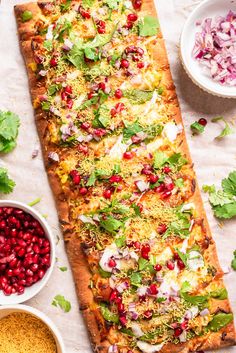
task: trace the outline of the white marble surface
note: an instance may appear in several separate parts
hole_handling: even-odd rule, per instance
[[[31,305],[45,312],[55,323],[62,333],[68,353],[87,353],[91,351],[86,331],[79,312],[71,272],[61,272],[57,266],[68,266],[54,203],[43,165],[41,152],[36,159],[32,160],[31,155],[33,150],[40,147],[34,123],[33,112],[28,91],[26,73],[19,50],[13,9],[13,5],[22,2],[18,0],[2,0],[0,7],[0,108],[8,109],[17,113],[21,118],[21,125],[17,148],[11,153],[1,158],[1,163],[7,167],[10,174],[17,184],[14,193],[7,197],[27,203],[41,196],[41,202],[35,206],[41,213],[48,215],[48,221],[54,232],[56,238],[61,237],[57,247],[58,264],[55,268],[50,282],[42,292],[26,304]],[[166,42],[170,63],[180,102],[189,145],[200,185],[214,183],[219,184],[221,179],[227,175],[231,170],[236,169],[236,153],[235,134],[217,142],[213,138],[219,134],[220,129],[218,125],[210,123],[202,136],[192,137],[189,128],[190,124],[201,117],[211,118],[217,116],[222,115],[229,120],[236,119],[236,100],[218,99],[202,91],[192,83],[184,72],[178,57],[178,44],[181,31],[185,20],[190,12],[199,1],[189,0],[156,0],[162,29]],[[236,248],[236,220],[224,222],[223,228],[219,227],[217,220],[213,216],[205,194],[203,195],[206,209],[214,237],[217,243],[219,257],[222,265],[230,265],[232,253]],[[51,305],[52,299],[57,294],[63,294],[72,304],[72,310],[66,314]],[[236,273],[231,272],[225,278],[232,305],[236,315]],[[221,350],[221,353],[236,353],[236,347]]]

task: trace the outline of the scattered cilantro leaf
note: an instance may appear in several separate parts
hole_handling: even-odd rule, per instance
[[[216,189],[214,185],[204,185],[203,184],[202,189],[205,193],[213,193],[217,190]]]
[[[236,257],[234,254],[234,257],[232,261],[231,262],[231,266],[234,271],[236,271]]]
[[[61,85],[53,84],[52,85],[48,87],[48,93],[50,96],[55,94],[55,93],[61,89]]]
[[[165,165],[165,164],[168,160],[168,159],[165,153],[157,151],[157,152],[154,153],[154,167],[155,169],[159,169]]]
[[[230,194],[236,196],[236,171],[234,171],[229,174],[228,178],[223,179],[222,183],[222,187],[224,191],[225,192]]]
[[[214,291],[210,292],[210,297],[220,300],[224,300],[228,298],[228,294],[226,288],[220,288]]]
[[[20,121],[18,116],[15,114],[9,111],[3,112],[5,111],[0,111],[0,152],[2,152],[6,153],[11,151],[16,145],[16,139],[18,135],[18,129],[20,125]]]
[[[118,9],[119,1],[120,0],[105,0],[104,3],[106,5],[111,9],[113,10]]]
[[[110,278],[112,274],[112,273],[105,271],[99,266],[98,271],[102,278]]]
[[[222,206],[216,206],[214,209],[214,213],[216,217],[223,219],[230,219],[236,216],[236,202],[230,204],[226,204]]]
[[[128,98],[133,104],[142,104],[146,102],[151,100],[153,96],[153,91],[147,91],[134,89],[132,90],[124,90],[123,93],[124,97]]]
[[[48,51],[52,51],[53,47],[53,45],[52,40],[45,40],[43,44],[44,48]]]
[[[184,186],[184,182],[183,178],[179,178],[175,181],[175,185],[179,188],[183,188]]]
[[[110,216],[108,216],[107,219],[103,220],[100,221],[100,226],[106,230],[107,231],[111,233],[113,233],[119,230],[123,224],[124,223]]]
[[[215,332],[219,331],[219,330],[227,325],[233,321],[233,314],[231,313],[226,313],[220,312],[222,313],[215,314],[213,318],[209,323],[206,328],[208,330]]]
[[[60,271],[65,272],[69,269],[66,267],[59,267]]]
[[[192,129],[193,134],[202,134],[204,132],[205,128],[204,126],[200,124],[197,121],[193,123],[190,125],[191,131]]]
[[[136,287],[140,287],[139,286],[141,283],[142,279],[142,275],[138,272],[133,272],[130,277],[131,284]]]
[[[5,193],[3,194],[8,194],[13,191],[14,185],[15,187],[15,182],[11,179],[9,178],[7,169],[0,167],[0,192]]]
[[[33,15],[31,11],[27,10],[25,11],[21,14],[21,16],[22,22],[26,22],[32,19],[33,17]]]
[[[47,111],[51,110],[50,109],[50,105],[52,104],[48,101],[43,101],[41,104],[42,110]]]
[[[69,10],[72,0],[66,0],[66,2],[61,4],[60,5],[60,10],[63,12],[67,12],[65,11]]]
[[[125,127],[123,131],[123,138],[124,142],[128,141],[131,137],[137,134],[137,133],[142,131],[142,128],[138,122],[134,122],[134,123],[127,125]]]
[[[234,133],[234,132],[233,128],[232,130],[229,124],[226,120],[225,118],[221,117],[217,117],[210,120],[214,123],[216,122],[223,121],[225,123],[225,127],[224,128],[220,134],[220,135],[217,136],[216,139],[220,139],[226,136],[230,135]]]
[[[64,296],[60,295],[56,295],[53,300],[52,303],[53,306],[58,307],[58,306],[66,313],[70,311],[71,309],[71,303],[67,300],[66,300]]]
[[[145,16],[138,24],[139,31],[139,35],[142,36],[153,36],[157,34],[159,29],[159,23],[157,19],[151,16]]]
[[[126,236],[124,234],[120,237],[115,239],[115,244],[118,245],[116,246],[120,248],[123,247],[126,243]]]
[[[82,0],[82,2],[83,6],[88,7],[90,7],[94,4],[95,0]]]

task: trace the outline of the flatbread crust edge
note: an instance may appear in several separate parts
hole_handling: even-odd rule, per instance
[[[68,206],[65,195],[57,178],[54,172],[54,167],[48,162],[48,155],[50,148],[47,144],[45,138],[45,134],[47,123],[47,114],[38,107],[35,111],[35,118],[42,149],[45,167],[47,169],[49,181],[53,192],[61,226],[63,232],[67,254],[73,274],[81,311],[86,323],[94,352],[102,353],[106,353],[110,344],[108,340],[102,341],[99,329],[99,322],[96,316],[96,310],[90,309],[96,306],[92,293],[88,286],[90,279],[90,272],[81,247],[80,240],[66,236],[72,232],[68,216]],[[26,65],[32,102],[39,94],[43,94],[45,90],[37,84],[36,76],[30,66],[34,60],[31,45],[31,39],[35,34],[34,25],[37,19],[40,17],[41,11],[37,3],[28,3],[14,6],[17,22],[20,44],[20,48]],[[202,337],[197,337],[185,343],[175,345],[171,344],[165,345],[161,351],[163,353],[186,353],[193,352],[197,350],[211,350],[235,344],[235,331],[234,324],[231,323],[216,333],[212,332]],[[173,106],[173,111],[177,123],[183,123],[168,62],[164,41],[160,33],[156,44],[153,51],[158,53],[158,59],[157,68],[162,67],[165,71],[165,84],[169,90]],[[217,273],[220,279],[223,274],[218,261],[215,243],[212,238],[211,233],[202,202],[198,185],[197,184],[193,199],[199,212],[204,220],[204,225],[210,240],[210,245],[207,251],[207,256],[210,263],[217,269]],[[142,9],[141,13],[157,16],[155,6],[152,0],[145,0]],[[183,132],[180,142],[182,145],[182,151],[191,159],[188,148],[185,133]],[[33,15],[33,19],[24,23],[21,20],[21,14],[26,10],[31,11]],[[230,311],[230,305],[228,299],[220,303],[220,310]]]

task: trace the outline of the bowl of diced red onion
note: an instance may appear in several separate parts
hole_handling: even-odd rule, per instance
[[[194,83],[209,93],[222,97],[229,98],[236,98],[236,0],[205,0],[200,3],[190,15],[185,24],[181,35],[180,46],[181,59],[185,70]]]
[[[36,210],[29,206],[20,202],[7,200],[0,200],[0,305],[7,304],[16,304],[21,303],[30,299],[38,293],[47,283],[51,275],[55,261],[55,243],[53,235],[46,221]]]

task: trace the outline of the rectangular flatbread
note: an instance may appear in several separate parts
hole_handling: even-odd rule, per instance
[[[15,6],[21,50],[25,61],[38,132],[41,142],[45,165],[54,195],[80,305],[91,339],[94,352],[103,353],[184,353],[221,348],[235,343],[233,316],[223,282],[223,274],[218,261],[215,244],[209,228],[188,149],[179,106],[169,66],[163,38],[159,27],[154,4],[151,0],[67,0],[35,2]]]

